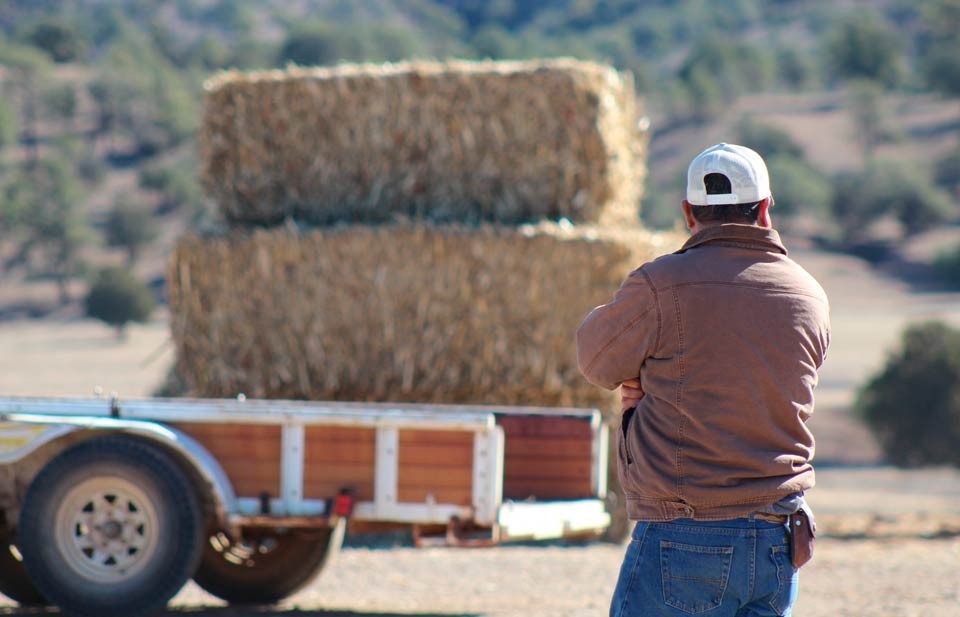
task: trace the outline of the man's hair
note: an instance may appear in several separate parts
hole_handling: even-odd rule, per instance
[[[698,205],[691,208],[694,217],[700,224],[713,223],[727,223],[756,224],[760,212],[758,206],[760,202],[753,202],[744,204]],[[719,173],[711,173],[703,177],[707,195],[718,194],[728,194],[732,192],[731,183],[726,175]]]

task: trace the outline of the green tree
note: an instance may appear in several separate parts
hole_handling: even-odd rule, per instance
[[[282,66],[288,63],[293,63],[304,66],[333,64],[345,60],[362,60],[367,58],[371,51],[369,41],[356,35],[355,31],[330,24],[313,22],[298,27],[288,35],[281,46],[278,56],[278,64]]]
[[[870,240],[865,236],[870,226],[885,216],[894,218],[900,222],[907,234],[918,233],[950,218],[954,212],[949,201],[943,193],[934,187],[924,175],[900,162],[875,161],[862,171],[839,174],[834,181],[834,196],[832,202],[832,210],[843,231],[844,242],[855,243]]]
[[[39,159],[38,136],[39,129],[38,98],[39,86],[50,70],[50,62],[44,54],[31,47],[8,43],[0,43],[0,63],[10,74],[10,81],[19,92],[22,103],[21,107],[24,113],[24,127],[28,142],[32,144],[30,151],[30,165],[36,165]]]
[[[957,246],[954,250],[941,253],[936,258],[934,264],[935,270],[939,278],[947,285],[955,289],[960,289],[960,246]]]
[[[0,226],[9,239],[13,254],[7,261],[7,267],[24,265],[31,272],[52,275],[58,284],[60,303],[65,304],[70,301],[68,283],[80,270],[80,251],[91,239],[90,229],[81,215],[80,206],[83,195],[80,184],[72,167],[62,157],[48,156],[40,159],[37,164],[18,167],[2,190],[0,197]]]
[[[129,269],[112,267],[100,270],[90,288],[85,300],[86,314],[115,328],[118,337],[124,337],[126,326],[131,322],[144,323],[149,320],[154,308],[154,300],[147,286],[135,277]]]
[[[796,47],[785,47],[778,50],[776,57],[777,65],[777,74],[781,82],[793,90],[803,90],[815,85],[818,80],[816,61],[811,54]]]
[[[789,155],[779,154],[767,159],[771,182],[771,189],[774,196],[776,205],[773,211],[775,216],[783,215],[788,217],[807,215],[817,221],[822,221],[829,210],[833,199],[833,186],[829,179],[821,172],[800,159]]]
[[[745,116],[741,120],[737,127],[738,137],[741,143],[757,151],[764,157],[784,156],[802,159],[804,155],[803,149],[788,133],[776,127],[758,122]]]
[[[206,206],[206,200],[196,172],[197,164],[194,157],[188,157],[174,163],[150,164],[144,166],[139,175],[139,184],[142,188],[158,192],[162,199],[160,206],[160,211],[171,211],[186,212],[195,220],[202,219],[205,214]]]
[[[7,147],[16,144],[18,140],[19,128],[19,118],[15,107],[10,103],[4,99],[0,99],[0,153]]]
[[[23,40],[33,46],[45,52],[53,61],[60,63],[76,61],[84,54],[87,46],[81,35],[74,26],[61,19],[55,18],[44,18],[26,28],[22,36]]]
[[[910,326],[904,333],[900,346],[888,359],[886,365],[865,384],[858,394],[855,407],[873,431],[890,461],[903,467],[930,464],[949,464],[960,466],[960,382],[960,332],[939,321]]]
[[[61,303],[66,305],[70,300],[68,282],[78,273],[80,249],[89,242],[90,231],[80,212],[82,194],[80,184],[72,167],[64,160],[54,157],[42,158],[34,169],[22,178],[29,185],[22,190],[22,197],[28,200],[23,209],[21,221],[24,230],[23,241],[29,248],[39,248],[45,259],[46,266],[56,279]]]
[[[948,153],[935,162],[934,179],[937,184],[952,193],[955,197],[960,198],[960,147],[958,147]]]
[[[856,128],[856,139],[859,143],[865,157],[872,156],[877,145],[881,143],[886,135],[888,122],[884,102],[884,94],[882,88],[875,82],[867,80],[856,80],[850,85],[849,98],[850,111]]]
[[[864,11],[858,11],[838,21],[825,36],[823,43],[827,72],[830,77],[845,79],[869,79],[888,86],[897,85],[902,79],[904,68],[904,60],[900,38],[892,28],[876,14]]]
[[[128,266],[133,266],[139,257],[142,249],[155,239],[158,234],[157,226],[149,211],[122,198],[116,200],[108,214],[105,223],[105,237],[108,245],[112,247],[120,247],[126,250]]]
[[[704,71],[719,82],[726,97],[734,98],[743,92],[752,92],[764,89],[772,82],[776,68],[772,58],[758,48],[748,43],[731,41],[728,37],[711,36],[698,41],[692,48],[678,71],[679,78],[687,82],[698,71]]]
[[[66,83],[54,83],[47,86],[42,93],[42,99],[44,107],[61,121],[64,132],[68,132],[75,118],[77,107],[77,95],[73,85]]]
[[[926,34],[929,39],[920,62],[928,83],[931,87],[947,96],[960,96],[960,0],[934,0],[924,3],[922,14],[922,21],[927,30]]]

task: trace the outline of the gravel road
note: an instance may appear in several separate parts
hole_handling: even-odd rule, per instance
[[[167,616],[222,617],[451,617],[485,616],[508,617],[580,617],[605,615],[624,546],[595,543],[582,546],[506,546],[489,549],[403,548],[385,550],[347,549],[340,554],[337,563],[309,587],[275,609],[230,609],[191,583],[174,599]],[[794,613],[796,617],[955,617],[960,613],[960,537],[937,540],[911,538],[855,540],[821,539],[815,560],[801,572],[801,598]],[[48,613],[16,609],[11,603],[0,604],[0,615],[35,615]]]

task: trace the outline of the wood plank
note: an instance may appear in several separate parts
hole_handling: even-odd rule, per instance
[[[589,460],[592,456],[592,439],[574,438],[530,437],[511,437],[505,441],[505,457],[509,459],[514,457],[521,458],[548,457],[554,459],[572,459],[581,458]]]
[[[348,489],[352,491],[356,500],[363,501],[372,501],[374,498],[374,487],[372,478],[363,481],[347,482],[341,479],[333,480],[317,480],[304,484],[304,496],[308,499],[330,499],[334,497],[343,489]]]
[[[307,442],[305,461],[308,467],[330,463],[345,462],[373,465],[375,458],[375,445],[371,443],[349,442],[345,443]]]
[[[399,451],[399,462],[401,469],[408,465],[472,468],[473,462],[473,446],[472,441],[469,446],[461,445],[433,444],[408,444],[402,445]]]
[[[527,478],[532,480],[543,479],[558,480],[563,479],[574,481],[585,479],[590,480],[592,471],[591,466],[588,462],[570,461],[515,460],[511,460],[504,468],[504,478]]]
[[[270,435],[279,436],[280,427],[275,425],[243,424],[215,423],[175,423],[171,425],[192,436],[196,435],[226,437],[240,437]]]
[[[451,468],[441,469],[435,467],[409,466],[403,467],[400,471],[398,482],[399,487],[416,486],[454,487],[458,486],[469,488],[472,484],[472,471],[468,469]]]
[[[503,427],[508,443],[511,437],[524,437],[545,436],[563,438],[590,438],[592,434],[590,420],[583,418],[536,416],[515,416],[497,415],[497,424]]]
[[[376,429],[359,427],[321,426],[308,426],[306,429],[306,440],[311,441],[352,442],[375,442]]]
[[[577,499],[593,497],[590,482],[579,482],[573,483],[562,480],[540,480],[536,481],[524,480],[504,480],[504,498],[521,500],[532,496],[539,500],[560,499]]]
[[[401,503],[423,503],[427,501],[428,495],[432,496],[435,503],[442,503],[469,506],[472,502],[472,491],[469,487],[465,489],[461,488],[447,487],[421,486],[405,486],[398,489],[398,498]]]
[[[246,424],[219,424],[183,423],[175,426],[199,442],[218,461],[232,484],[236,495],[244,497],[257,497],[264,491],[275,497],[280,494],[280,427]]]
[[[412,445],[455,445],[468,446],[472,449],[473,439],[473,432],[465,431],[441,431],[419,430],[401,430],[399,433],[400,446],[402,451],[403,446]]]

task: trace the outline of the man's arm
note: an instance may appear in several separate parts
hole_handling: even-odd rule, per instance
[[[658,340],[659,318],[656,296],[645,274],[638,268],[626,278],[610,303],[596,307],[585,319],[577,333],[578,364],[582,373],[591,383],[612,390],[625,381],[639,376],[641,367],[646,358],[653,353]]]

